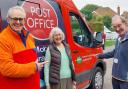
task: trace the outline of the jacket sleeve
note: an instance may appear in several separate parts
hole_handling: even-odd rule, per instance
[[[49,86],[49,70],[51,59],[51,57],[49,47],[48,47],[46,51],[45,60],[45,61],[49,61],[49,63],[46,63],[44,66],[44,74],[46,86]]]
[[[13,59],[13,46],[7,42],[8,41],[2,40],[0,38],[0,73],[4,76],[12,78],[21,78],[28,77],[35,73],[36,71],[36,66],[35,62],[31,62],[26,64],[23,64],[15,63]]]
[[[70,58],[70,64],[72,75],[72,80],[75,81],[76,81],[76,78],[74,68],[75,68],[73,63],[71,53],[70,47],[66,42],[66,45],[68,49],[69,52],[68,52],[70,56],[69,60]]]
[[[100,59],[106,58],[106,59],[114,57],[114,55],[115,49],[110,52],[105,53],[97,55],[97,58]]]

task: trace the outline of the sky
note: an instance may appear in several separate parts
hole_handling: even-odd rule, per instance
[[[95,4],[99,6],[105,7],[109,7],[115,11],[116,13],[117,11],[117,7],[120,6],[121,13],[122,15],[123,11],[128,11],[128,0],[73,0],[73,1],[79,10],[84,6],[86,6],[88,4]]]

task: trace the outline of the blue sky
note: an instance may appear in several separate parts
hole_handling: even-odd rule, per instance
[[[113,10],[117,12],[117,6],[120,6],[121,13],[124,11],[128,11],[128,0],[73,0],[73,1],[78,8],[79,9],[80,9],[87,4],[94,4],[105,7],[109,7],[113,9]]]

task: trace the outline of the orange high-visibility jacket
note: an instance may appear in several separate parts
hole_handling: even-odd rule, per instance
[[[4,29],[0,35],[0,89],[39,89],[39,74],[36,70],[36,66],[35,61],[37,59],[37,55],[35,50],[33,49],[35,48],[34,41],[30,35],[26,38],[26,47],[23,43],[19,35],[15,31],[11,30],[10,26],[8,26],[8,27]],[[27,33],[28,32],[24,30],[23,32],[25,36]]]

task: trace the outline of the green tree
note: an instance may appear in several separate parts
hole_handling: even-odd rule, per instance
[[[89,4],[87,5],[81,9],[81,12],[84,13],[84,11],[88,11],[92,12],[98,8],[99,6],[93,4]]]
[[[105,26],[109,29],[111,29],[111,17],[108,16],[104,16],[103,18],[103,22]]]
[[[95,17],[91,20],[95,22],[99,22],[103,23],[103,16],[93,16]]]
[[[87,5],[80,10],[86,17],[87,21],[90,21],[93,17],[92,12],[100,6],[98,6],[93,4],[89,4]]]
[[[85,11],[85,15],[88,22],[89,21],[93,18],[92,12],[88,11]]]
[[[104,30],[103,28],[104,26],[103,21],[103,17],[101,16],[94,16],[92,20],[89,21],[89,24],[93,31],[100,32]]]

